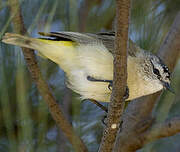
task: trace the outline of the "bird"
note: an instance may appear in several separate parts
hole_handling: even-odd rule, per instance
[[[37,51],[42,56],[49,59],[57,64],[65,73],[67,80],[66,85],[76,93],[80,94],[82,100],[87,99],[91,99],[96,101],[105,102],[110,102],[110,99],[112,91],[110,87],[113,81],[113,56],[112,54],[114,50],[115,32],[103,32],[94,34],[92,33],[83,33],[75,32],[61,31],[59,32],[51,32],[47,33],[43,32],[39,32],[40,37],[34,38],[28,36],[11,33],[6,33],[3,37],[1,41],[5,43],[33,49]],[[126,101],[128,101],[144,96],[152,94],[159,91],[163,89],[163,88],[173,92],[170,83],[171,74],[168,68],[159,57],[155,55],[148,51],[144,50],[138,46],[129,38],[128,44],[127,71],[127,84],[129,91],[129,95]]]

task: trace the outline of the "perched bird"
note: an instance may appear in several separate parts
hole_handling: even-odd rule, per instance
[[[92,34],[88,33],[68,32],[58,32],[44,33],[40,32],[39,34],[44,37],[40,38],[31,38],[29,37],[11,33],[6,33],[2,41],[6,43],[29,48],[36,50],[42,55],[46,57],[54,62],[59,65],[61,69],[63,69],[67,77],[67,86],[79,94],[80,94],[82,99],[92,99],[97,101],[106,102],[110,101],[111,90],[109,87],[112,82],[113,78],[113,58],[112,53],[114,49],[115,32]],[[129,90],[129,97],[125,100],[130,100],[147,95],[157,92],[165,88],[171,91],[170,82],[170,73],[167,66],[164,64],[160,58],[147,51],[144,50],[135,45],[130,39],[129,41],[128,57],[127,68],[128,74],[127,83]]]

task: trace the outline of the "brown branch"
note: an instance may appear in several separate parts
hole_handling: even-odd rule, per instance
[[[53,118],[61,129],[69,141],[72,145],[75,151],[80,152],[85,152],[88,150],[87,149],[82,140],[77,136],[73,130],[73,128],[65,118],[61,109],[57,103],[56,104],[56,100],[50,91],[47,84],[44,80],[42,76],[35,57],[34,51],[30,49],[24,48],[23,49],[23,53],[29,70],[31,74],[32,79],[34,80],[40,93],[47,104],[50,110],[51,114]],[[14,16],[12,21],[13,21],[14,28],[15,32],[22,34],[26,34],[26,30],[23,21],[20,8],[19,5],[18,0],[9,0],[9,6],[11,11],[11,15]],[[15,16],[13,15],[16,14]]]
[[[158,123],[156,124],[144,134],[142,136],[143,139],[145,139],[144,142],[144,144],[151,142],[160,138],[167,137],[175,135],[175,134],[180,132],[180,117],[175,117],[168,120],[163,123]]]
[[[160,94],[160,92],[153,95],[148,96],[134,101],[129,104],[125,113],[123,116],[123,120],[122,131],[119,133],[115,147],[117,147],[115,151],[122,152],[126,151],[127,152],[135,151],[136,150],[143,147],[144,143],[144,142],[141,137],[141,135],[143,132],[142,133],[136,132],[137,126],[137,124],[140,124],[143,120],[147,120],[147,118],[153,120],[151,117],[152,111],[155,104]],[[169,67],[171,71],[173,70],[179,57],[180,53],[180,12],[179,12],[174,21],[171,27],[169,32],[166,37],[159,51],[158,52],[159,55],[165,62]],[[144,132],[150,128],[151,128],[151,123],[149,123],[149,125]]]
[[[99,150],[101,152],[111,152],[114,146],[115,138],[116,140],[116,135],[120,125],[120,118],[122,115],[124,107],[124,101],[123,97],[125,94],[127,83],[127,48],[128,36],[129,16],[130,4],[130,0],[116,0],[116,5],[117,25],[115,43],[115,51],[113,52],[114,58],[114,69],[113,88],[111,97],[111,101],[108,110],[107,121],[107,125],[104,131],[101,144]]]

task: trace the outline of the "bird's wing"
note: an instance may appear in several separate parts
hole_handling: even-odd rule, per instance
[[[67,32],[61,31],[63,32],[51,32],[49,33],[39,32],[40,35],[50,37],[50,39],[60,41],[71,41],[76,42],[80,44],[84,44],[97,43],[98,41],[101,42],[97,39],[94,39],[96,38],[86,33],[71,32]]]
[[[103,32],[95,34],[90,33],[86,33],[70,32],[51,32],[49,33],[39,32],[40,35],[49,37],[50,39],[60,41],[72,41],[81,44],[94,44],[103,43],[106,48],[112,53],[114,49],[115,32]],[[133,41],[129,39],[129,45],[128,54],[131,56],[136,56],[136,54],[140,49]]]
[[[100,33],[96,34],[97,38],[101,40],[108,50],[112,53],[114,49],[115,33],[116,32],[102,32],[104,33]],[[130,39],[129,38],[129,43],[128,54],[131,56],[136,56],[136,55],[140,50],[140,48]]]

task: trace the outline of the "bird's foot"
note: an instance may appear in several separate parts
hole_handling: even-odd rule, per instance
[[[101,121],[104,126],[107,126],[107,115],[104,115]]]
[[[89,100],[90,101],[96,105],[102,110],[107,113],[108,113],[108,109],[103,105],[101,104],[97,101],[93,99],[85,99],[81,101],[84,102],[85,100]]]
[[[109,83],[108,86],[109,90],[112,90],[113,85],[113,81],[112,80],[98,79],[95,78],[91,76],[87,76],[87,80],[95,82],[105,82]],[[123,98],[124,98],[124,100],[128,99],[129,95],[129,89],[127,85],[126,88],[125,94]]]
[[[108,89],[112,91],[113,83],[113,81],[111,81],[110,83],[109,81]]]
[[[129,90],[128,86],[126,86],[125,95],[123,96],[124,100],[125,100],[129,98]]]

